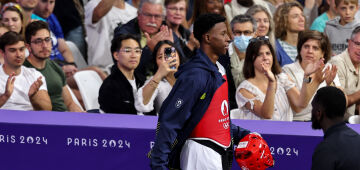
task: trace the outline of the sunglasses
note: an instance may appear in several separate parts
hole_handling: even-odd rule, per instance
[[[269,41],[269,37],[267,36],[259,36],[261,37],[256,37],[249,40],[249,43],[260,41]]]

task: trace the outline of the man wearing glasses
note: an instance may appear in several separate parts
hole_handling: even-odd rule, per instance
[[[152,75],[151,70],[153,63],[151,62],[152,58],[151,54],[155,46],[159,41],[168,40],[175,43],[175,44],[180,50],[181,48],[176,40],[174,42],[173,33],[167,26],[162,26],[162,24],[164,17],[165,8],[162,0],[141,0],[138,10],[138,17],[130,21],[124,25],[121,25],[116,28],[114,33],[114,37],[123,34],[132,34],[141,37],[140,41],[142,50],[143,50],[139,66],[136,70],[145,76]],[[181,55],[184,52],[180,51]]]
[[[245,80],[244,76],[242,72],[245,58],[246,50],[247,47],[249,43],[249,40],[254,37],[256,30],[256,22],[251,16],[247,15],[237,15],[232,19],[231,23],[230,23],[233,35],[233,41],[229,46],[229,51],[231,66],[231,72],[234,80],[235,86],[236,89],[244,79]]]
[[[357,26],[352,32],[350,39],[347,40],[348,48],[344,51],[338,55],[333,57],[330,61],[330,63],[336,65],[338,69],[337,72],[341,85],[348,99],[347,106],[348,107],[344,117],[347,121],[350,116],[355,114],[356,109],[360,103],[360,71],[359,73],[360,65],[360,26]]]
[[[22,36],[17,33],[11,31],[2,35],[0,39],[0,52],[4,57],[4,64],[1,65],[0,70],[0,105],[1,109],[18,110],[51,110],[52,106],[50,100],[47,90],[45,79],[39,72],[34,69],[27,68],[22,65],[25,59],[25,50],[26,48]]]
[[[48,24],[42,21],[34,21],[27,26],[25,31],[26,45],[28,48],[30,55],[25,61],[23,65],[30,68],[34,68],[40,72],[46,79],[46,83],[53,108],[52,106],[52,111],[61,111],[82,112],[83,110],[73,101],[70,93],[66,85],[66,80],[65,75],[60,66],[56,64],[53,60],[50,60],[50,56],[52,47],[50,32]]]
[[[100,105],[101,110],[107,113],[134,114],[143,114],[135,109],[134,101],[134,97],[137,91],[145,82],[145,78],[138,75],[135,71],[139,64],[142,51],[140,45],[140,43],[137,37],[131,34],[117,36],[112,40],[111,51],[113,58],[114,64],[111,69],[111,73],[104,81],[100,88],[98,100]]]

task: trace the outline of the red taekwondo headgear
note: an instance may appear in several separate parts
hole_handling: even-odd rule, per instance
[[[242,170],[264,170],[269,167],[274,165],[274,161],[270,151],[269,147],[264,139],[260,136],[256,134],[249,134],[244,137],[244,138],[240,140],[240,142],[235,151],[235,158]]]

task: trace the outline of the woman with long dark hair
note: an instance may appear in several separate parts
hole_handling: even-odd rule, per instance
[[[267,37],[259,37],[251,39],[246,52],[245,61],[243,70],[244,76],[246,80],[241,83],[237,90],[236,99],[239,108],[243,119],[266,119],[288,121],[293,121],[293,114],[292,110],[300,111],[306,107],[319,85],[324,79],[322,69],[324,66],[323,60],[319,60],[314,63],[307,66],[304,70],[304,76],[307,80],[304,80],[300,91],[295,87],[295,83],[289,79],[289,78],[285,73],[281,73],[281,69],[277,61],[274,50]],[[328,68],[325,72],[329,72]],[[313,81],[308,81],[309,78]]]
[[[170,92],[176,80],[174,74],[177,70],[180,64],[180,58],[178,51],[174,45],[171,41],[166,40],[164,41],[160,41],[155,47],[153,53],[153,61],[155,66],[154,71],[156,73],[145,82],[144,86],[139,89],[135,98],[135,106],[138,111],[143,112],[149,112],[155,109],[157,114],[158,113],[163,102],[166,98]]]

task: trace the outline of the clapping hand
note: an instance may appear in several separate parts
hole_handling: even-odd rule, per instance
[[[42,84],[43,84],[42,77],[40,76],[41,77],[37,77],[39,78],[35,81],[34,82],[31,86],[29,90],[28,95],[30,98],[34,96],[34,94],[36,94]]]
[[[15,74],[14,72],[10,75],[9,76],[6,83],[5,91],[4,95],[8,98],[12,95],[14,87],[15,78]]]
[[[268,78],[269,82],[275,82],[275,77],[271,70],[271,66],[270,65],[265,63],[266,62],[262,62],[261,64],[262,68],[262,70],[265,76]]]
[[[326,83],[328,86],[331,85],[331,84],[333,81],[337,73],[337,67],[335,65],[331,65],[331,67],[327,67],[324,71],[324,76]]]
[[[147,46],[151,49],[149,50],[153,51],[156,45],[159,41],[168,40],[172,42],[174,42],[173,38],[173,34],[171,29],[164,25],[163,24],[160,28],[160,31],[151,37],[150,36],[147,32],[144,33],[147,40]]]
[[[322,71],[324,67],[324,60],[322,57],[321,59],[312,63],[310,63],[305,67],[304,72],[304,77],[306,77],[312,75],[314,72],[315,74],[314,80],[318,80],[316,81],[321,82],[325,79],[323,77],[323,73]]]

